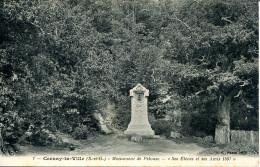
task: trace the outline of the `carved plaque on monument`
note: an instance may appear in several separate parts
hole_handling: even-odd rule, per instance
[[[124,131],[124,134],[128,135],[135,134],[143,136],[147,136],[154,135],[154,131],[153,131],[149,122],[148,121],[147,103],[148,101],[147,97],[149,96],[149,90],[148,90],[140,84],[137,84],[137,86],[130,90],[131,102],[131,120],[126,131]]]

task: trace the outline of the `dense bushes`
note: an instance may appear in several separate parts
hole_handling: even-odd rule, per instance
[[[20,151],[19,147],[17,146],[17,142],[19,141],[21,136],[23,135],[25,130],[24,131],[22,124],[23,126],[24,120],[21,118],[20,118],[16,112],[12,112],[10,111],[0,116],[0,119],[2,123],[0,123],[1,128],[0,130],[1,134],[0,134],[3,140],[3,145],[1,148],[1,149],[3,153],[9,155],[7,154],[13,155]]]
[[[72,133],[72,136],[76,139],[87,139],[87,138],[90,133],[89,127],[88,127],[85,125],[80,124],[78,127],[76,127]]]
[[[155,118],[152,114],[149,114],[149,122],[156,135],[164,135],[168,137],[169,137],[171,132],[174,131],[176,131],[174,132],[181,130],[177,128],[173,121],[170,120],[156,119]]]
[[[130,105],[129,90],[139,82],[150,90],[149,107],[154,107],[150,112],[159,118],[151,123],[156,133],[168,135],[171,130],[178,129],[169,121],[161,120],[166,116],[172,116],[167,112],[176,109],[183,113],[183,132],[213,134],[218,109],[216,103],[232,91],[236,97],[231,104],[231,127],[237,129],[241,128],[258,130],[258,99],[258,32],[257,5],[253,2],[229,0],[224,3],[220,0],[196,1],[185,0],[181,1],[141,1],[128,3],[124,1],[99,0],[65,1],[58,0],[48,1],[28,1],[24,0],[14,1],[4,0],[4,6],[0,6],[0,87],[1,91],[0,104],[1,117],[0,121],[4,126],[3,136],[6,143],[15,143],[22,134],[27,131],[30,125],[36,128],[35,133],[47,130],[53,133],[60,131],[71,134],[76,138],[86,138],[88,134],[98,130],[93,114],[97,111],[102,113],[111,112],[110,124],[121,130],[126,129],[130,119]],[[106,99],[112,100],[116,105],[112,110],[100,105]],[[166,95],[173,98],[171,105],[157,101]],[[43,141],[38,142],[43,144],[48,137],[42,135]],[[15,118],[9,118],[12,114],[16,114]],[[223,10],[219,8],[214,7],[223,5]],[[165,92],[159,90],[165,88]]]
[[[151,123],[151,126],[152,128],[155,132],[155,134],[160,135],[164,135],[168,137],[169,137],[171,132],[174,131],[176,131],[176,129],[174,129],[173,122],[168,120],[158,120],[156,121]]]
[[[129,109],[122,109],[118,110],[118,111],[112,122],[112,125],[120,130],[126,130],[131,119],[131,110]]]

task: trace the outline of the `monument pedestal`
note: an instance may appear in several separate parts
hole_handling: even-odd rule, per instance
[[[150,136],[154,135],[154,131],[153,131],[149,122],[148,121],[147,104],[147,100],[148,102],[147,96],[149,96],[149,90],[148,90],[140,84],[137,85],[137,86],[130,90],[131,102],[131,121],[128,126],[127,130],[125,131],[124,132],[125,135],[131,135],[136,134],[142,136]]]
[[[150,125],[130,125],[129,123],[128,128],[125,132],[124,130],[124,134],[128,135],[135,134],[142,136],[147,136],[154,135],[154,131],[152,129]]]

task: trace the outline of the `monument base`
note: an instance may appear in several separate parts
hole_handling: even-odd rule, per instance
[[[145,139],[158,139],[161,137],[158,135],[144,135],[146,136],[142,135],[142,138]],[[134,135],[132,134],[124,134],[116,136],[121,139],[129,138],[130,137]]]
[[[153,136],[155,134],[150,125],[129,125],[127,130],[125,131],[124,132],[125,135],[134,135],[134,134],[142,136]]]

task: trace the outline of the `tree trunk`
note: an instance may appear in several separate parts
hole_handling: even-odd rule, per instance
[[[226,95],[221,95],[223,96],[220,96],[218,104],[218,111],[217,116],[218,122],[215,129],[215,142],[218,144],[226,144],[230,143],[230,107],[231,95],[225,96]]]

